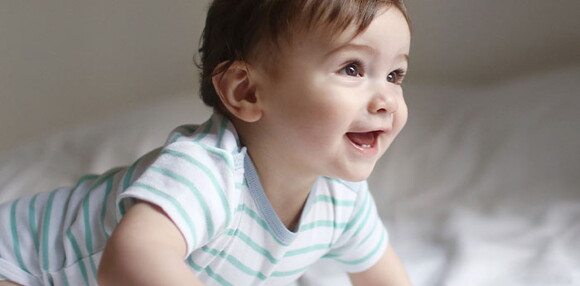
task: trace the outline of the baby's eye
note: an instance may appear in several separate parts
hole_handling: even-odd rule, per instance
[[[340,70],[340,73],[348,76],[359,77],[363,76],[362,75],[362,69],[360,64],[356,62],[352,62],[347,65]]]
[[[387,81],[391,83],[398,84],[402,84],[405,74],[405,71],[400,69],[399,69],[392,72],[387,75]]]

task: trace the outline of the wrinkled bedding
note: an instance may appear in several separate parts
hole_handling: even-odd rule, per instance
[[[390,240],[407,267],[410,275],[416,285],[580,285],[580,111],[580,68],[571,68],[509,80],[491,85],[471,86],[444,86],[433,83],[407,83],[406,96],[410,111],[410,118],[406,128],[378,165],[369,180],[381,215],[390,232]],[[113,166],[128,164],[138,156],[163,143],[166,135],[172,128],[180,124],[203,121],[210,113],[190,95],[175,95],[166,102],[141,106],[130,112],[106,118],[30,142],[0,153],[0,201],[73,183],[82,174],[102,172]],[[331,261],[321,261],[299,281],[303,285],[349,285],[345,275],[338,272]]]

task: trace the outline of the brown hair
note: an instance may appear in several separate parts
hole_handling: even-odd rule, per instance
[[[374,18],[378,10],[387,6],[394,6],[402,12],[410,24],[404,3],[400,0],[214,0],[208,11],[205,26],[201,40],[201,63],[197,65],[201,70],[201,80],[200,94],[205,104],[218,110],[225,111],[212,83],[212,77],[226,70],[236,61],[246,61],[251,57],[257,54],[256,48],[266,43],[275,48],[281,40],[291,41],[298,31],[308,31],[315,27],[321,27],[328,28],[328,34],[337,34],[344,31],[352,24],[357,25],[357,33],[364,31]],[[274,53],[266,51],[265,55]]]

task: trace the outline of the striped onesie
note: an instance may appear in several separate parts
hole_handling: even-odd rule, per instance
[[[261,186],[257,173],[245,148],[241,147],[234,127],[225,116],[215,113],[208,121],[199,126],[188,125],[177,128],[169,137],[165,146],[147,154],[128,167],[116,168],[101,175],[86,175],[73,188],[62,188],[0,204],[0,280],[9,280],[25,285],[96,285],[96,274],[101,255],[108,238],[127,210],[139,199],[158,206],[171,218],[185,238],[187,245],[187,256],[183,259],[206,285],[286,285],[298,279],[309,266],[320,259],[334,259],[348,272],[357,272],[369,268],[380,258],[388,243],[388,235],[377,213],[374,202],[365,182],[354,183],[332,178],[320,177],[313,186],[304,208],[296,231],[289,231],[276,215]]]

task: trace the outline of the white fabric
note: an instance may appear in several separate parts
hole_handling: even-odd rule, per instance
[[[445,85],[437,83],[415,83],[411,75],[405,87],[405,96],[410,109],[409,122],[397,140],[377,166],[369,181],[379,210],[389,230],[390,241],[404,262],[415,285],[580,285],[580,139],[580,67],[571,67],[565,70],[551,71],[479,86]],[[134,112],[54,135],[0,154],[0,201],[20,195],[18,190],[41,191],[47,187],[68,184],[82,174],[103,172],[109,167],[126,163],[156,146],[169,128],[188,122],[200,122],[209,114],[183,97],[171,97],[165,103],[142,107]],[[349,285],[345,275],[338,272],[334,264],[323,262],[308,272],[300,282],[304,285]]]
[[[261,187],[258,176],[245,150],[239,145],[237,135],[228,120],[215,113],[210,120],[200,127],[186,126],[179,128],[179,133],[170,136],[170,141],[151,165],[120,197],[143,200],[159,206],[179,228],[188,243],[187,261],[206,285],[285,285],[297,279],[308,267],[321,258],[332,258],[339,262],[346,271],[357,272],[369,268],[379,259],[386,248],[388,236],[376,212],[373,199],[368,192],[366,183],[348,183],[337,179],[321,178],[316,182],[305,205],[297,232],[290,232],[277,217]]]
[[[103,248],[115,227],[137,198],[160,207],[176,225],[185,238],[188,250],[185,259],[205,285],[286,285],[296,280],[308,267],[321,258],[331,258],[340,263],[343,269],[353,272],[363,271],[376,263],[386,248],[388,237],[365,182],[353,183],[331,178],[319,178],[314,185],[306,203],[296,232],[289,231],[280,220],[267,199],[250,158],[241,146],[232,124],[223,115],[215,114],[202,126],[184,125],[171,134],[166,145],[149,153],[127,167],[112,169],[101,176],[95,175],[83,176],[74,187],[58,189],[0,204],[0,265],[0,277],[21,284],[31,284],[30,280],[41,280],[43,285],[95,285],[97,270]]]

